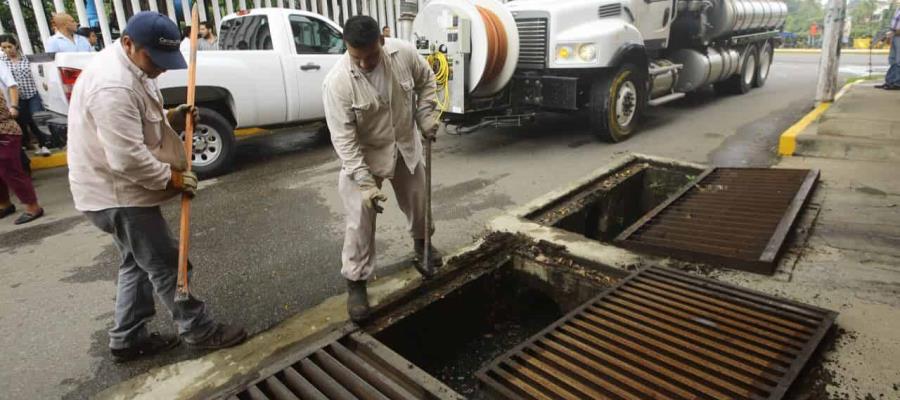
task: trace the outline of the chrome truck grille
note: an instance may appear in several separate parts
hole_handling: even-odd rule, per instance
[[[522,18],[516,20],[520,41],[520,49],[517,67],[519,69],[541,69],[546,67],[547,51],[548,23],[546,18]]]

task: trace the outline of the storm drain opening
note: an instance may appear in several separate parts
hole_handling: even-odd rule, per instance
[[[346,399],[408,400],[421,399],[459,399],[460,397],[451,390],[365,333],[357,332],[349,334],[322,347],[311,350],[309,355],[256,383],[249,385],[236,395],[230,396],[228,400],[280,400],[311,399],[317,400]]]
[[[640,399],[644,398],[677,399],[781,399],[834,322],[836,313],[669,269],[649,267],[638,271],[613,288],[601,294],[480,370],[476,375],[488,398],[505,399]]]
[[[819,170],[739,168],[713,168],[705,171],[691,183],[637,221],[616,238],[615,243],[624,247],[645,252],[766,274],[774,273],[785,243],[818,180]]]
[[[527,273],[513,267],[516,261],[470,283],[374,335],[382,343],[466,398],[482,398],[474,373],[488,362],[518,345],[588,299],[592,298],[604,288],[603,280],[595,282],[583,277],[560,278],[571,283],[566,289],[542,280],[536,276],[550,276],[546,273]]]
[[[616,238],[619,234],[698,176],[702,170],[648,161],[636,161],[628,164],[584,186],[575,193],[552,202],[526,217],[537,223],[581,234],[589,238],[605,242],[609,242]]]

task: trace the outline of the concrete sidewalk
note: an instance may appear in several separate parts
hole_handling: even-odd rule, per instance
[[[874,82],[860,82],[847,88],[846,93],[824,111],[815,123],[808,126],[796,135],[796,147],[792,155],[839,159],[869,161],[900,161],[900,91],[888,91],[874,88]]]
[[[717,277],[746,287],[781,295],[839,312],[834,344],[820,350],[820,365],[814,367],[801,398],[887,399],[900,397],[900,370],[895,363],[900,357],[900,244],[900,179],[897,174],[900,157],[900,92],[875,89],[872,82],[862,82],[851,86],[832,104],[820,105],[797,124],[807,124],[795,138],[794,157],[786,157],[776,166],[786,168],[816,168],[821,170],[821,181],[811,202],[820,209],[806,212],[817,215],[795,264],[787,267],[775,278],[739,273],[727,272]],[[783,135],[781,153],[785,152]]]

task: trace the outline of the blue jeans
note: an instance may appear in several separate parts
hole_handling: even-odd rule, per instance
[[[112,234],[122,258],[118,276],[114,326],[109,331],[110,349],[122,349],[136,345],[147,336],[146,324],[155,315],[154,292],[169,311],[176,323],[179,335],[188,342],[195,343],[203,340],[214,332],[215,326],[206,310],[205,303],[191,296],[187,302],[174,302],[177,276],[178,250],[177,241],[172,236],[159,207],[123,207],[85,213],[86,217],[104,232]]]
[[[885,77],[885,84],[895,86],[900,86],[900,36],[894,36],[892,40],[888,60],[890,65]]]

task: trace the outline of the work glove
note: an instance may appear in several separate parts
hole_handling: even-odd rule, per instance
[[[171,127],[177,132],[183,132],[186,128],[186,116],[190,113],[192,117],[195,128],[199,120],[199,109],[186,104],[182,104],[173,109],[170,109],[167,113],[167,118]]]
[[[363,199],[366,207],[372,209],[377,213],[383,213],[383,207],[378,203],[387,201],[387,196],[381,192],[381,191],[378,187],[374,178],[370,173],[366,172],[356,179],[356,181],[362,193]]]
[[[434,113],[434,105],[426,105],[417,110],[416,115],[416,123],[424,139],[434,142],[436,139],[440,124]]]
[[[170,182],[170,186],[174,189],[188,194],[192,198],[195,196],[198,184],[198,178],[192,171],[181,172],[174,170],[172,170]]]

